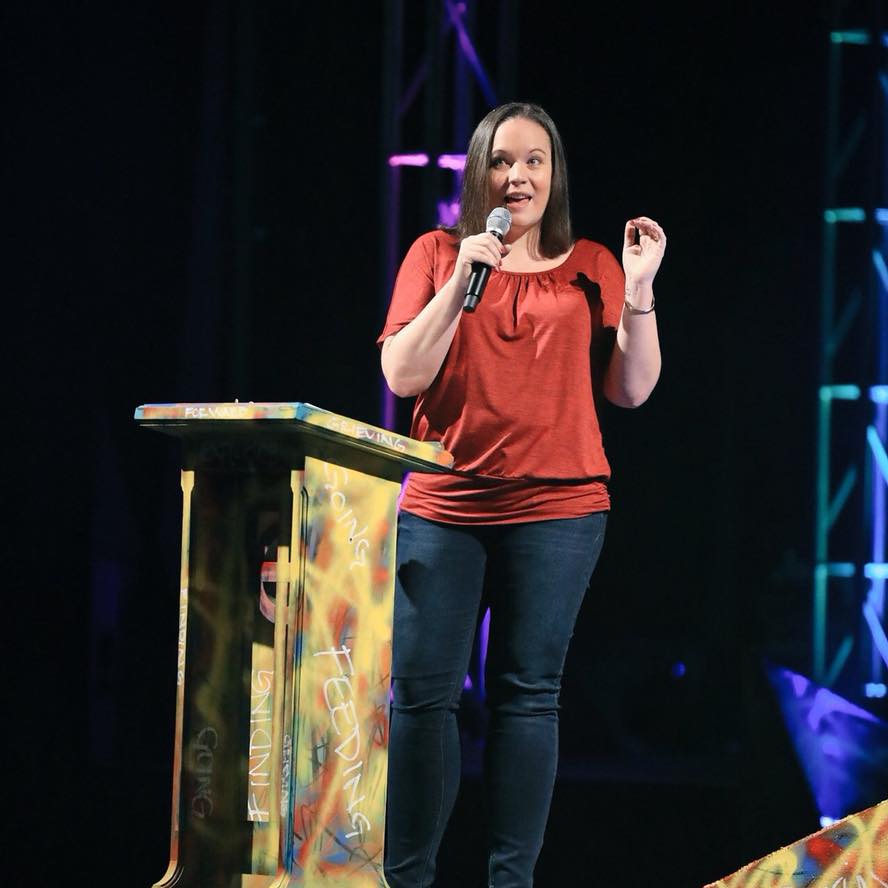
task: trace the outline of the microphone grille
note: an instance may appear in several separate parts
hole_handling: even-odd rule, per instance
[[[503,239],[509,231],[511,224],[511,213],[504,207],[498,207],[491,211],[487,219],[486,226],[487,232],[493,232],[498,233]]]

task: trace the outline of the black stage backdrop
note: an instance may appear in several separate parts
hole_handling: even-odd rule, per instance
[[[23,858],[34,872],[125,872],[118,885],[148,885],[164,872],[167,848],[178,583],[178,478],[173,445],[133,426],[134,406],[157,401],[304,400],[371,422],[380,421],[376,337],[384,311],[380,200],[381,5],[373,4],[266,4],[206,1],[180,4],[29,4],[6,10],[8,186],[5,350],[9,364],[7,610],[16,617],[8,633],[14,656],[16,788]],[[657,884],[701,884],[818,826],[761,673],[762,656],[807,670],[813,508],[827,15],[819,3],[726,3],[679,9],[675,4],[517,3],[517,95],[544,104],[559,124],[568,149],[575,228],[619,253],[624,220],[641,212],[661,221],[670,239],[656,287],[664,360],[663,378],[649,403],[636,412],[607,409],[602,421],[614,471],[610,538],[575,635],[564,690],[563,769],[539,884],[561,884],[560,861],[600,861],[621,870],[631,849],[649,848]],[[472,779],[450,839],[477,856]],[[415,61],[422,32],[420,4],[408,5],[407,58]],[[494,42],[495,3],[480,4],[482,55]]]

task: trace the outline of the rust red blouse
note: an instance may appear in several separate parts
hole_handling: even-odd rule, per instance
[[[606,364],[623,303],[624,275],[619,262],[605,246],[581,238],[562,264],[548,271],[525,273],[493,270],[475,314],[463,314],[443,365],[430,387],[416,398],[411,437],[441,442],[454,456],[457,475],[410,474],[400,507],[425,518],[452,523],[503,523],[580,516],[610,508],[606,484],[611,472],[603,448],[593,393],[592,373]],[[409,250],[398,273],[386,322],[378,340],[379,344],[410,322],[452,275],[457,255],[458,240],[444,231],[433,231],[419,237]]]

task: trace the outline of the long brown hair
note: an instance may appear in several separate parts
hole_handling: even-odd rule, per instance
[[[561,138],[551,117],[538,104],[513,102],[494,107],[478,124],[469,142],[461,192],[460,215],[456,225],[452,230],[460,239],[484,231],[488,212],[489,176],[493,140],[498,127],[506,120],[516,117],[525,118],[539,124],[548,134],[552,150],[552,175],[549,199],[540,226],[539,251],[543,257],[554,258],[568,251],[573,243],[570,219],[566,158]]]

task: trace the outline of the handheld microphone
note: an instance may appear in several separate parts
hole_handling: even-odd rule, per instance
[[[466,292],[463,308],[465,312],[473,313],[485,288],[492,266],[477,261],[472,263],[472,269]],[[505,207],[497,207],[489,215],[486,222],[486,232],[494,234],[501,243],[511,227],[511,214]]]

